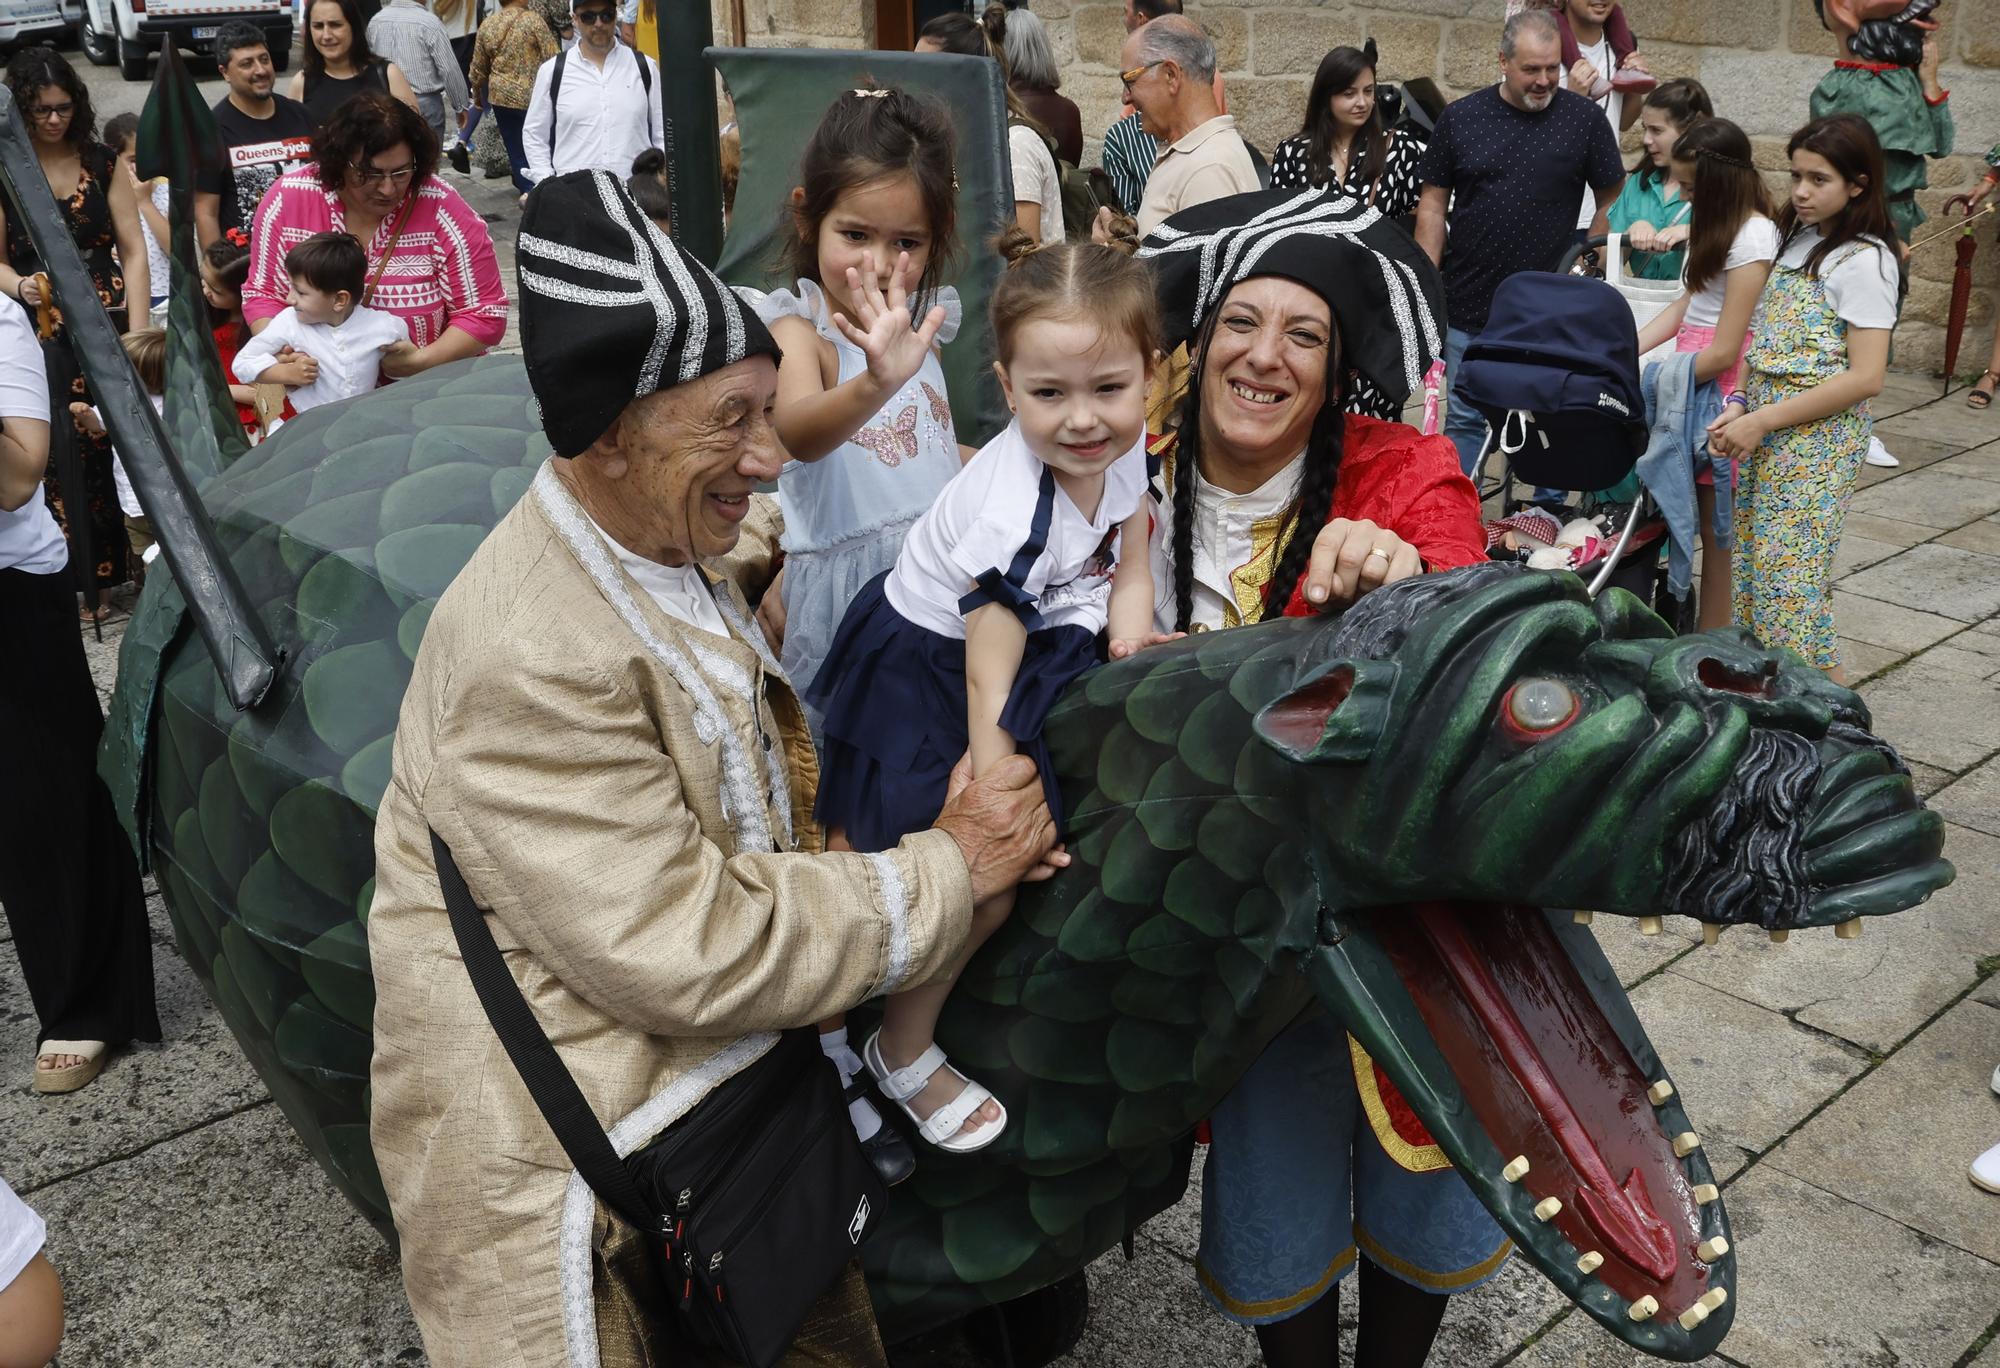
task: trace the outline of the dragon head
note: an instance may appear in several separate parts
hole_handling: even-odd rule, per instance
[[[1633,597],[1614,593],[1592,603],[1574,578],[1492,567],[1410,580],[1367,597],[1333,631],[1306,638],[1299,683],[1260,712],[1255,726],[1278,760],[1324,766],[1303,812],[1326,878],[1350,907],[1458,900],[1576,908],[1639,917],[1684,914],[1718,926],[1748,923],[1778,933],[1906,908],[1952,877],[1942,859],[1943,819],[1921,808],[1900,759],[1867,731],[1869,716],[1859,696],[1737,630],[1677,638]]]
[[[1697,917],[1711,930],[1752,924],[1782,941],[1796,929],[1833,924],[1842,937],[1858,933],[1862,917],[1903,911],[1951,880],[1940,816],[1923,810],[1896,752],[1871,734],[1864,703],[1817,671],[1734,630],[1677,638],[1635,599],[1616,590],[1593,603],[1575,577],[1493,566],[1409,580],[1370,594],[1332,629],[1300,636],[1293,684],[1257,711],[1259,786],[1301,763],[1315,772],[1292,811],[1321,898],[1319,941],[1307,974],[1519,1247],[1583,1308],[1636,1346],[1669,1358],[1698,1359],[1727,1331],[1734,1272],[1723,1205],[1694,1129],[1586,923],[1595,911],[1639,917],[1645,930],[1667,912]]]
[[[1913,67],[1921,61],[1925,35],[1939,28],[1935,14],[1943,0],[1814,0],[1823,25],[1836,36],[1848,53],[1860,60]]]

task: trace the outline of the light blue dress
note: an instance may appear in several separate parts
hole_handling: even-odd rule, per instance
[[[781,664],[801,696],[821,669],[845,611],[871,579],[893,567],[907,531],[960,469],[961,460],[939,360],[934,350],[911,380],[849,441],[816,462],[786,462],[780,477],[779,501],[784,515],[786,629]],[[801,279],[796,292],[739,290],[766,325],[781,317],[804,317],[836,350],[839,360],[840,384],[866,371],[866,355],[833,327],[825,297],[816,283]],[[963,313],[956,291],[943,288],[934,298],[948,313],[937,339],[943,344],[956,337]]]

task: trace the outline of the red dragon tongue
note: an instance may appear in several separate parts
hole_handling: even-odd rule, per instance
[[[1701,1215],[1672,1140],[1656,1121],[1646,1081],[1537,910],[1430,903],[1373,918],[1374,925],[1479,1122],[1500,1152],[1514,1158],[1507,1174],[1537,1199],[1536,1216],[1557,1228],[1608,1285],[1633,1300],[1650,1294],[1664,1310],[1687,1307],[1704,1293],[1707,1270],[1696,1258]]]

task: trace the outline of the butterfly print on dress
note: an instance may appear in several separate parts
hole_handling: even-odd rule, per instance
[[[854,438],[855,442],[871,451],[885,466],[896,467],[905,459],[914,459],[919,453],[917,431],[918,409],[913,402],[905,406],[890,425],[872,425],[859,431]]]

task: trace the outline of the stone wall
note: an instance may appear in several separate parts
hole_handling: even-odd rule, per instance
[[[1374,37],[1381,51],[1383,80],[1432,77],[1454,98],[1497,78],[1497,40],[1506,0],[1329,0],[1317,4],[1264,0],[1188,0],[1188,13],[1208,29],[1217,44],[1231,108],[1251,140],[1266,150],[1299,128],[1312,74],[1327,48]],[[1627,15],[1656,73],[1696,77],[1708,87],[1719,112],[1750,132],[1775,194],[1785,193],[1784,140],[1807,116],[1807,98],[1835,51],[1809,0],[1625,0]],[[1948,58],[1943,75],[1958,123],[1957,155],[1933,164],[1924,206],[1934,216],[1945,197],[1970,189],[1982,170],[1984,151],[2000,142],[2000,22],[1976,20],[1995,0],[1945,0],[1940,38]],[[1064,72],[1063,91],[1080,105],[1087,137],[1099,133],[1119,115],[1118,52],[1123,39],[1122,0],[1031,0],[1030,7],[1049,25]],[[749,41],[761,45],[866,46],[873,42],[873,8],[862,0],[744,0]],[[1950,239],[1917,253],[1911,302],[1896,341],[1899,369],[1941,368],[1945,321],[1955,257]],[[1983,369],[2000,299],[2000,251],[1990,218],[1981,223],[1968,328],[1958,367],[1961,372]],[[1085,150],[1087,162],[1097,155],[1094,137]],[[719,35],[726,5],[717,3]]]

